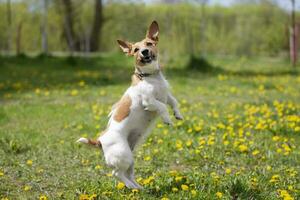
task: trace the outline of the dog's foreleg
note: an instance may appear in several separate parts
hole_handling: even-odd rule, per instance
[[[169,92],[168,95],[167,103],[170,105],[174,113],[175,118],[178,120],[183,120],[183,117],[180,112],[178,108],[178,103],[175,97]]]
[[[152,111],[156,111],[162,118],[165,124],[171,125],[173,124],[169,115],[167,107],[165,104],[155,99],[155,98],[151,96],[152,97],[147,96],[143,96],[142,103],[142,104],[145,108],[145,110]]]

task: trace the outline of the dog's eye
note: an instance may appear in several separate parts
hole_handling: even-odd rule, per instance
[[[134,51],[135,54],[139,49],[140,48],[135,48]]]
[[[150,42],[148,42],[147,41],[146,46],[152,46],[154,44]]]

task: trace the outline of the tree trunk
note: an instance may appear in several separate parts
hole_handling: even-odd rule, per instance
[[[11,51],[12,35],[12,22],[11,7],[11,0],[7,0],[7,28],[8,26],[7,31],[7,52],[10,52]]]
[[[205,44],[206,40],[205,32],[206,26],[206,12],[205,14],[206,9],[206,5],[208,2],[208,0],[201,0],[201,18],[200,31],[200,35],[201,51],[201,57],[205,57],[206,55],[206,48]]]
[[[41,28],[42,30],[42,50],[43,54],[48,54],[48,35],[47,31],[48,17],[48,0],[43,0],[43,11],[44,9],[42,22]]]
[[[21,22],[23,21],[19,22],[17,29],[16,42],[16,55],[20,55],[21,53],[21,41],[22,37],[21,39],[22,33],[22,28],[23,22]]]
[[[297,62],[297,31],[298,31],[296,26],[295,15],[295,0],[291,0],[292,6],[291,22],[290,37],[290,58],[293,66],[295,67]]]
[[[67,43],[68,47],[72,54],[76,49],[76,38],[74,30],[74,24],[73,19],[74,15],[73,14],[73,10],[72,1],[70,0],[62,0],[63,5],[64,9],[64,34],[67,41]]]
[[[95,8],[93,26],[91,32],[89,44],[90,51],[93,52],[94,52],[99,50],[99,46],[101,42],[100,40],[101,36],[101,30],[103,22],[103,9],[102,0],[95,0]]]

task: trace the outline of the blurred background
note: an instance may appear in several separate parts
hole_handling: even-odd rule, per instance
[[[204,56],[214,54],[222,55],[265,56],[289,56],[291,40],[292,27],[298,27],[293,19],[293,2],[295,11],[300,8],[299,2],[291,0],[152,0],[87,0],[83,1],[77,0],[0,0],[0,50],[2,54],[7,55],[21,54],[32,55],[46,54],[59,55],[74,53],[86,55],[97,52],[119,52],[115,39],[126,39],[130,41],[137,41],[143,38],[146,30],[151,21],[155,19],[159,22],[161,31],[160,38],[160,49],[164,59],[169,60],[170,56],[193,55]]]

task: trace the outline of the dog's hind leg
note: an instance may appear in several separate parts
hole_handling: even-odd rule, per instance
[[[121,181],[125,184],[127,188],[134,189],[138,188],[132,181],[127,178],[126,173],[126,172],[121,171],[117,170],[115,172],[114,170],[114,175]]]
[[[132,163],[126,172],[126,175],[129,180],[133,183],[134,183],[137,189],[142,189],[143,187],[136,182],[134,174],[134,163]]]

